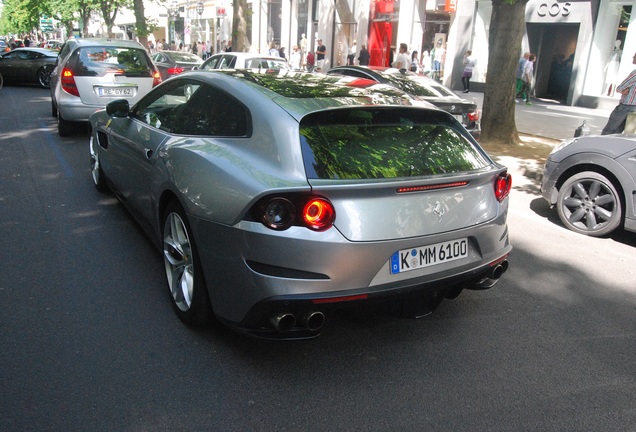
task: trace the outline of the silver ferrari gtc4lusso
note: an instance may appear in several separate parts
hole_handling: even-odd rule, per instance
[[[366,79],[282,71],[231,70],[222,72],[197,71],[184,73],[156,87],[131,108],[126,100],[114,101],[90,117],[90,147],[92,178],[99,191],[111,190],[134,216],[163,254],[167,281],[177,314],[185,323],[200,324],[215,318],[235,329],[256,336],[280,338],[306,338],[318,335],[327,316],[338,308],[388,307],[404,316],[422,316],[431,312],[443,298],[454,298],[464,289],[489,289],[506,270],[511,249],[506,221],[511,180],[506,168],[494,162],[453,116],[425,102],[417,102],[401,91]]]

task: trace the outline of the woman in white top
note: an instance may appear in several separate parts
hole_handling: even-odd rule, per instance
[[[468,94],[470,87],[470,79],[472,76],[473,70],[476,64],[476,59],[472,55],[472,50],[468,50],[464,56],[463,62],[464,66],[464,70],[462,74],[462,83],[464,88],[463,92]]]

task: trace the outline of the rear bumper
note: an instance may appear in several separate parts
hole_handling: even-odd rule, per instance
[[[277,296],[262,300],[253,306],[242,321],[238,323],[222,320],[227,325],[242,333],[261,338],[276,339],[303,339],[317,337],[321,333],[322,321],[318,327],[310,321],[319,314],[323,321],[333,315],[336,311],[345,309],[368,310],[378,310],[401,317],[418,318],[431,314],[444,298],[456,298],[463,289],[484,289],[492,287],[508,268],[507,254],[489,264],[455,276],[428,283],[400,286],[388,286],[370,291],[366,289],[335,292],[324,295],[287,295]],[[291,327],[281,329],[276,327],[280,318],[291,319]],[[496,274],[496,279],[491,278]]]

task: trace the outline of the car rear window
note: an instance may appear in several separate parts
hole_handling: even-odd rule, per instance
[[[489,166],[490,162],[485,155],[444,113],[392,107],[336,110],[318,113],[305,117],[300,123],[300,136],[306,173],[309,179],[385,179],[440,175],[478,170]]]
[[[143,49],[130,48],[124,47],[106,47],[93,46],[89,47],[83,47],[75,51],[69,60],[68,65],[74,72],[75,76],[103,76],[109,73],[113,73],[130,77],[152,77],[154,68],[149,58]]]

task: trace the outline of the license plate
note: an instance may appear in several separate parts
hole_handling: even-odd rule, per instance
[[[101,96],[106,96],[133,97],[136,91],[136,87],[112,87],[114,88],[106,87],[98,87],[98,94],[101,98]]]
[[[391,274],[397,274],[451,261],[467,257],[468,255],[468,242],[466,238],[460,239],[419,247],[402,250],[395,253],[391,256]]]

